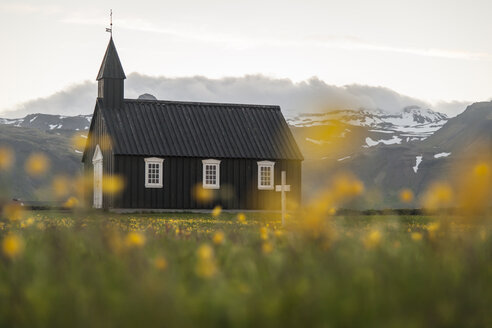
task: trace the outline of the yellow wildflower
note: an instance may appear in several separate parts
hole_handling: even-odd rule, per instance
[[[2,251],[5,256],[12,259],[16,258],[22,254],[24,249],[24,243],[21,237],[17,235],[13,234],[9,234],[3,239],[2,244]]]
[[[197,251],[198,257],[198,261],[196,267],[196,274],[201,277],[206,278],[210,278],[214,276],[218,271],[216,266],[215,261],[213,250],[209,245],[205,244],[199,247]]]
[[[261,227],[260,230],[260,238],[263,240],[267,240],[268,238],[268,229],[265,227]]]
[[[275,234],[276,237],[282,237],[284,233],[282,230],[275,230],[274,234]]]
[[[78,199],[74,197],[70,197],[64,204],[64,207],[69,208],[73,208],[79,205],[79,203]]]
[[[413,201],[414,196],[413,192],[409,189],[404,189],[400,191],[399,196],[401,202],[405,203],[409,203]]]
[[[145,237],[142,233],[138,232],[130,232],[126,237],[125,241],[127,246],[140,248],[143,247],[146,241]]]
[[[168,265],[167,261],[163,256],[159,256],[154,259],[154,264],[155,268],[162,271],[166,269]]]
[[[25,171],[30,175],[34,177],[38,177],[44,174],[48,169],[50,165],[50,163],[48,157],[42,153],[32,153],[27,159],[25,163]]]
[[[431,185],[429,189],[426,193],[424,197],[424,201],[423,206],[428,209],[434,210],[445,207],[451,205],[453,200],[453,192],[451,188],[448,184],[442,183],[436,183]]]
[[[103,178],[103,183],[102,187],[105,194],[116,194],[122,191],[125,185],[124,179],[121,177],[117,175],[105,175]]]
[[[0,147],[0,171],[3,170],[8,170],[12,167],[14,160],[14,155],[13,151],[9,148],[4,147]]]
[[[483,229],[479,232],[479,233],[481,241],[485,241],[487,237],[487,231]]]
[[[217,207],[216,205],[212,211],[212,215],[213,217],[217,217],[221,214],[222,210],[222,207],[219,205],[217,205]]]
[[[419,232],[413,232],[411,235],[411,239],[415,241],[419,241],[422,240],[422,236],[423,237],[421,233]]]
[[[241,223],[245,223],[246,219],[246,218],[245,214],[241,213],[239,213],[237,217],[238,222]]]
[[[213,237],[213,242],[216,246],[217,245],[223,244],[225,237],[224,233],[221,231],[219,231],[215,233]]]
[[[262,244],[262,252],[266,254],[268,254],[272,252],[273,250],[273,245],[269,242],[267,241]]]
[[[82,150],[84,149],[86,145],[87,137],[84,136],[78,133],[72,136],[71,141],[73,147],[78,150]]]
[[[208,260],[212,258],[213,256],[213,249],[207,244],[203,244],[198,248],[197,253],[199,257],[199,259],[204,260]]]
[[[57,176],[53,178],[52,185],[55,197],[64,197],[69,193],[70,189],[70,182],[68,178],[64,176]]]
[[[438,230],[440,226],[440,223],[439,222],[436,222],[432,223],[427,226],[427,230],[430,232],[434,232]]]
[[[16,202],[12,202],[4,206],[3,210],[3,214],[5,217],[11,221],[17,221],[22,219],[24,215],[24,210],[20,203]]]
[[[212,200],[214,196],[213,190],[209,189],[204,189],[201,184],[202,183],[199,183],[193,188],[192,193],[193,197],[198,201],[204,203],[208,202]]]
[[[476,177],[483,178],[488,178],[490,173],[490,169],[488,165],[487,164],[482,162],[483,163],[479,163],[474,167],[473,172]]]
[[[364,240],[364,246],[368,249],[370,249],[378,247],[380,244],[382,239],[382,235],[380,231],[378,230],[373,230],[368,233]]]

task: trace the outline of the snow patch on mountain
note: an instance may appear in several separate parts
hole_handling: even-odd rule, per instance
[[[451,154],[451,152],[444,152],[436,154],[435,153],[434,158],[438,159],[436,158],[441,158],[450,156]]]
[[[412,167],[415,173],[419,172],[418,171],[419,166],[421,163],[423,159],[423,157],[421,154],[420,156],[416,156],[416,165],[413,167]]]
[[[36,113],[38,114],[30,114],[23,118],[15,119],[8,119],[0,118],[0,124],[9,125],[19,127],[32,128],[45,131],[54,130],[59,130],[61,129],[71,131],[88,130],[90,126],[86,123],[91,121],[93,115],[86,115],[70,116],[58,115],[42,114]]]
[[[298,127],[305,127],[325,125],[332,125],[336,122],[340,122],[345,124],[371,128],[369,132],[381,133],[396,134],[402,137],[418,138],[419,141],[431,135],[438,130],[448,121],[448,117],[444,114],[436,112],[430,109],[424,109],[417,106],[404,107],[399,113],[391,113],[380,110],[339,110],[323,113],[302,114],[292,117],[287,117],[287,120],[290,125]]]
[[[397,136],[393,136],[393,138],[391,139],[384,139],[378,140],[376,141],[369,137],[366,137],[365,142],[366,140],[366,145],[362,146],[365,148],[376,146],[380,144],[390,145],[393,144],[401,144],[402,139]]]

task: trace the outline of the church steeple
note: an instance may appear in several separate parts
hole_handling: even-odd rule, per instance
[[[107,107],[119,108],[123,105],[124,93],[124,80],[126,77],[124,72],[115,46],[112,37],[111,37],[105,54],[97,77],[98,85],[98,97],[103,99],[104,106]]]

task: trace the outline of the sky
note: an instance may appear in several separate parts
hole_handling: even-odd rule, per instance
[[[0,91],[0,115],[10,116],[36,110],[42,111],[91,112],[96,94],[95,80],[109,37],[105,30],[109,23],[109,8],[113,9],[114,39],[131,88],[126,95],[134,96],[149,90],[167,99],[178,96],[184,100],[200,98],[233,101],[245,100],[249,102],[274,101],[288,105],[292,91],[312,87],[315,94],[330,90],[346,99],[353,97],[368,101],[331,101],[329,106],[389,106],[385,109],[415,103],[455,115],[471,102],[489,100],[492,96],[492,42],[488,41],[492,31],[492,2],[479,0],[387,1],[376,0],[312,1],[255,1],[184,0],[180,1],[114,1],[0,0]],[[264,95],[267,91],[283,85],[288,87],[277,98]],[[60,103],[48,102],[65,94],[64,106],[71,107],[69,100],[73,99],[72,109],[59,107]],[[234,90],[236,97],[229,97],[231,81],[245,88]],[[178,90],[180,84],[172,85],[172,81],[189,84]],[[327,91],[324,98],[330,99],[332,93]]]

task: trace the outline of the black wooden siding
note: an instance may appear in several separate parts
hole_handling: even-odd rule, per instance
[[[103,155],[103,174],[110,177],[113,173],[114,165],[114,158],[111,145],[111,141],[102,115],[101,115],[99,106],[96,106],[92,120],[91,126],[83,159],[84,165],[84,170],[87,178],[91,181],[93,181],[93,169],[92,159],[97,145],[100,145],[101,151]],[[114,200],[112,195],[103,194],[103,208],[107,209],[113,207],[114,203]],[[93,206],[93,188],[90,186],[86,192],[86,201],[89,206]]]
[[[213,191],[215,195],[214,201],[206,203],[197,201],[193,195],[193,191],[197,184],[202,185],[202,158],[170,157],[164,157],[163,170],[163,188],[145,188],[145,161],[143,156],[115,155],[114,172],[126,179],[126,186],[124,190],[114,202],[112,207],[117,208],[150,209],[210,209],[219,204],[225,209],[252,210],[280,210],[280,193],[273,190],[257,190],[258,160],[248,159],[220,159],[220,189]],[[274,185],[280,184],[282,169],[287,171],[287,184],[291,184],[291,192],[287,192],[288,199],[300,203],[301,199],[301,161],[295,160],[272,160],[276,163],[274,170]]]

